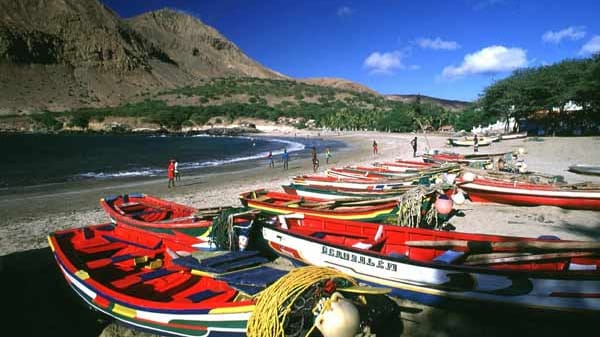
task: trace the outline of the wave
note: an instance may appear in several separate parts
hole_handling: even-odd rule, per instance
[[[144,168],[137,168],[130,171],[106,172],[87,172],[76,175],[77,178],[92,179],[106,179],[115,178],[138,177],[153,177],[167,174],[165,168],[152,168],[146,167]],[[197,162],[182,162],[178,164],[181,171],[189,171],[191,170],[224,165],[241,162],[266,158],[268,154],[268,150],[252,155],[224,159],[212,160]],[[296,142],[290,140],[273,138],[261,138],[270,142],[282,144],[282,146],[277,150],[272,151],[273,156],[281,155],[285,147],[289,153],[305,150],[306,145]],[[254,139],[254,137],[238,136],[216,136],[220,137],[250,139]],[[216,137],[209,135],[195,135],[191,137]]]

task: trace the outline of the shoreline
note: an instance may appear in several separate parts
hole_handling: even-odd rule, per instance
[[[240,205],[238,194],[260,188],[281,190],[281,185],[289,184],[291,176],[312,173],[312,164],[307,154],[291,157],[289,170],[283,172],[280,161],[276,157],[275,168],[269,168],[267,161],[255,160],[250,166],[240,163],[228,166],[225,171],[217,167],[214,172],[183,176],[180,185],[169,191],[165,177],[124,182],[116,181],[105,183],[77,183],[65,188],[55,189],[52,193],[36,191],[0,195],[0,255],[36,248],[46,247],[46,234],[57,230],[110,221],[100,208],[98,202],[100,198],[110,195],[140,192],[200,208],[228,205]],[[464,212],[467,216],[451,218],[451,222],[458,231],[534,237],[545,234],[553,234],[565,239],[600,240],[600,217],[593,211],[565,210],[549,206],[522,207],[494,204],[481,205],[468,202],[456,207]],[[600,184],[600,177],[578,175],[567,171],[568,166],[576,159],[583,158],[590,163],[600,163],[600,151],[589,153],[585,150],[600,146],[600,137],[574,138],[555,137],[537,141],[511,140],[480,148],[480,153],[490,153],[516,150],[521,147],[526,149],[525,159],[530,170],[563,176],[569,182],[595,181]],[[330,165],[325,164],[323,148],[318,150],[321,163],[320,173],[328,167],[355,164],[368,164],[374,161],[391,161],[397,158],[412,158],[412,150],[409,143],[415,133],[351,132],[318,132],[306,130],[296,130],[295,137],[318,138],[342,141],[347,145],[334,152]],[[471,153],[471,147],[446,147],[446,136],[417,134],[419,141],[418,155],[428,148],[464,153]],[[273,131],[260,134],[265,137],[293,137],[288,132]],[[374,139],[378,141],[380,154],[375,157],[371,151],[371,145]]]

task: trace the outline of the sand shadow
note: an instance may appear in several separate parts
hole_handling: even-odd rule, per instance
[[[21,336],[54,336],[59,337],[68,336],[97,337],[109,323],[103,316],[89,308],[70,288],[60,272],[50,249],[42,248],[0,256],[0,277],[5,296],[3,299],[7,309],[3,318],[6,331],[15,331]]]
[[[600,240],[600,222],[596,221],[595,223],[588,225],[584,225],[565,222],[560,226],[564,231],[572,233],[579,235],[583,235],[589,240],[593,240],[597,241]]]

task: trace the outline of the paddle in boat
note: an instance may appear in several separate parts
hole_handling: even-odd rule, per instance
[[[395,214],[398,210],[398,203],[397,198],[376,199],[368,200],[326,200],[308,197],[301,197],[279,192],[263,190],[256,190],[241,194],[240,197],[242,204],[247,207],[275,215],[295,213],[300,213],[313,215],[336,219],[353,220],[380,221],[389,216]]]
[[[561,241],[555,238],[537,239],[490,235],[461,233],[332,219],[299,214],[293,214],[264,221],[262,231],[263,237],[274,251],[296,263],[335,268],[367,284],[392,288],[391,295],[431,305],[450,306],[461,303],[486,304],[493,308],[500,304],[519,308],[592,313],[596,315],[600,313],[600,242]]]

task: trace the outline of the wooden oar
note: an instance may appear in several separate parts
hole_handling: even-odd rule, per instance
[[[594,252],[564,252],[562,253],[552,253],[528,255],[509,256],[503,257],[495,257],[483,258],[471,261],[466,261],[462,264],[467,265],[481,265],[494,264],[507,263],[530,262],[543,260],[566,259],[566,258],[592,256],[597,254]]]
[[[521,251],[532,251],[547,250],[551,251],[562,250],[600,250],[600,242],[588,241],[504,241],[500,242],[480,241],[454,240],[414,240],[405,242],[406,245],[412,247],[435,248],[441,249],[446,248],[459,247],[468,248],[470,252],[492,252],[512,250]]]

